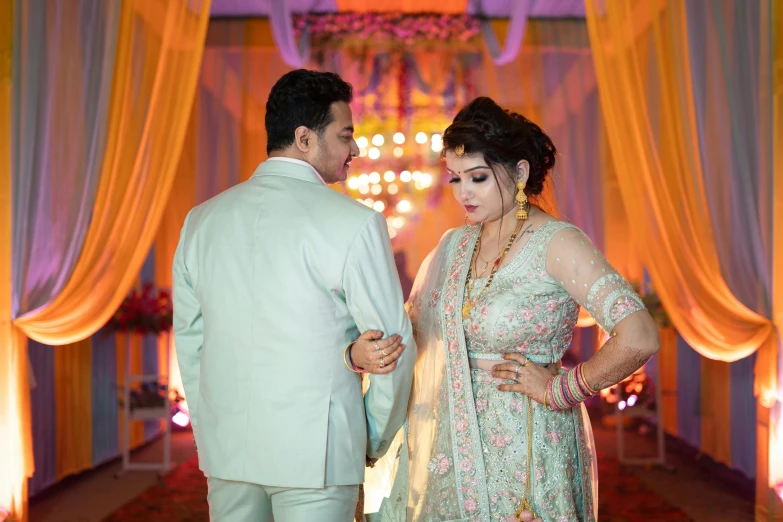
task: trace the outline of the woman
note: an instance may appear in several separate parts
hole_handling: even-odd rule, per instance
[[[380,511],[381,520],[450,521],[595,521],[597,508],[595,462],[591,430],[582,402],[602,389],[614,385],[641,367],[658,349],[657,329],[638,296],[580,230],[547,214],[527,200],[541,194],[547,176],[555,164],[555,146],[539,127],[520,115],[505,111],[489,98],[478,98],[462,109],[443,136],[443,153],[455,196],[473,224],[448,232],[424,263],[418,275],[408,305],[419,351],[407,427],[400,451],[389,454],[381,468],[396,470],[392,488]],[[558,363],[571,342],[580,306],[584,306],[611,337],[591,359],[565,371]]]

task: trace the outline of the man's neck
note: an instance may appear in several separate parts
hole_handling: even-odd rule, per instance
[[[272,151],[268,154],[268,158],[283,158],[292,159],[309,163],[304,156],[299,150],[295,149],[292,150],[288,149]]]
[[[281,160],[292,160],[303,163],[310,167],[321,181],[325,184],[331,183],[325,179],[318,169],[304,158],[302,154],[297,151],[296,152],[282,151],[273,151],[269,153],[268,159],[272,160],[276,159]]]

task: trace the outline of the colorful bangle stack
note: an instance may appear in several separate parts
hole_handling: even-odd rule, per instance
[[[546,402],[548,407],[553,411],[565,411],[583,402],[597,393],[588,384],[584,377],[583,370],[583,363],[580,364],[564,373],[560,373],[549,380],[546,393]]]

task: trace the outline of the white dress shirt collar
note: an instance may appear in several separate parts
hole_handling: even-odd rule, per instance
[[[326,183],[318,171],[310,164],[304,161],[292,158],[286,157],[277,156],[266,159],[269,161],[280,161],[292,163],[307,167],[311,169],[315,174],[317,178],[322,184],[326,186]]]

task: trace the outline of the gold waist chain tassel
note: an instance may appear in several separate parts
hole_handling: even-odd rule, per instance
[[[532,499],[531,492],[531,484],[533,479],[532,472],[532,458],[533,436],[533,421],[532,402],[529,396],[526,396],[526,400],[528,413],[528,428],[527,433],[528,437],[527,444],[527,469],[525,487],[525,493],[518,510],[516,512],[516,516],[520,522],[543,522],[541,518],[539,517],[530,503]]]

